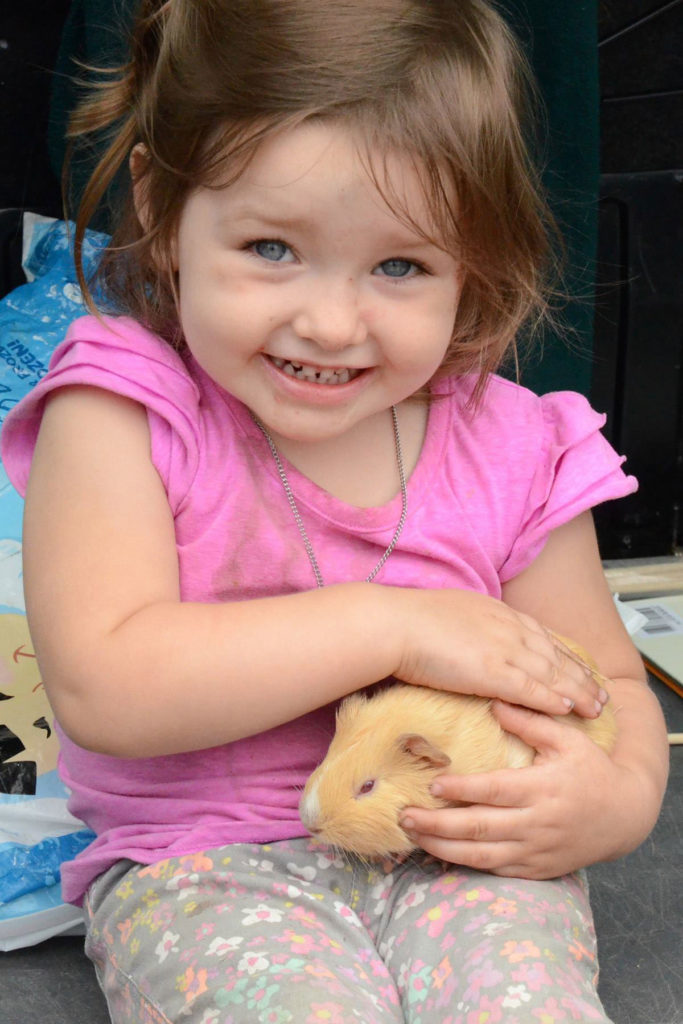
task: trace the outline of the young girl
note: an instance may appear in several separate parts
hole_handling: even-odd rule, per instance
[[[75,240],[121,165],[131,167],[131,197],[101,270],[108,308],[74,323],[41,385],[9,416],[2,440],[8,472],[26,497],[25,581],[32,633],[61,733],[63,776],[72,791],[71,809],[97,832],[97,840],[62,873],[66,899],[86,905],[88,946],[115,1022],[459,1022],[606,1021],[596,991],[595,941],[581,866],[633,850],[656,820],[667,773],[663,720],[605,585],[589,509],[636,487],[598,431],[604,421],[575,393],[536,396],[493,374],[522,326],[543,316],[548,247],[544,208],[523,144],[524,66],[502,20],[484,0],[164,0],[144,0],[135,29],[130,63],[103,83],[75,117],[74,133],[111,131],[111,143],[83,199]],[[501,723],[538,749],[533,767],[468,777],[442,776],[440,790],[460,806],[433,812],[407,807],[403,823],[425,852],[402,865],[350,863],[307,836],[296,811],[301,786],[326,751],[338,699],[391,675],[408,683],[495,697]],[[610,683],[620,734],[611,758],[574,730],[538,712],[598,715],[608,695],[552,645],[549,628],[570,636],[592,652]]]

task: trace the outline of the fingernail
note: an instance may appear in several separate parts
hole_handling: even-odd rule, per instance
[[[609,695],[605,689],[601,688],[598,694],[598,699],[603,706],[609,701]]]
[[[441,783],[437,782],[433,782],[429,788],[432,795],[436,796],[440,796],[443,792],[443,787]]]
[[[563,698],[563,702],[567,708],[571,711],[572,711],[575,706],[575,701],[568,698]]]
[[[597,701],[596,701],[594,706],[596,711],[597,715],[601,714],[603,710],[603,705],[599,700]]]
[[[410,817],[402,818],[400,823],[402,828],[406,830],[410,830],[414,828],[415,824],[414,820]]]

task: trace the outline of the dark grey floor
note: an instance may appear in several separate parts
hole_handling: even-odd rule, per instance
[[[607,1009],[616,1024],[683,1024],[683,888],[680,877],[680,865],[683,858],[683,747],[672,747],[672,772],[663,811],[654,833],[639,850],[613,864],[597,865],[590,869],[591,891],[600,946],[601,966],[600,990]],[[0,1024],[108,1024],[109,1018],[91,966],[82,951],[83,939],[59,938],[29,949],[0,954]],[[683,700],[664,687],[654,683],[665,710],[670,731],[683,732]]]
[[[617,1024],[683,1024],[683,886],[681,874],[683,859],[683,746],[671,747],[671,772],[663,810],[656,828],[646,842],[634,853],[614,863],[595,865],[589,871],[593,907],[599,943],[601,970],[600,990],[605,1005]],[[669,732],[683,732],[683,699],[656,680],[650,679],[664,709]]]

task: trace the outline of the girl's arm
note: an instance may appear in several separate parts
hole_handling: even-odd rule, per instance
[[[173,519],[162,483],[152,463],[146,411],[138,404],[97,389],[84,387],[59,390],[50,399],[43,416],[26,495],[24,533],[24,578],[29,620],[46,690],[61,726],[81,746],[119,757],[149,756],[209,747],[273,726],[333,700],[391,671],[390,631],[377,627],[379,611],[370,600],[372,588],[350,586],[279,598],[223,604],[181,603]]]
[[[411,809],[405,813],[420,844],[435,856],[496,873],[540,878],[555,876],[588,864],[621,856],[640,845],[656,822],[668,775],[668,742],[660,704],[647,686],[642,660],[623,627],[602,571],[592,518],[588,512],[553,533],[537,560],[505,588],[505,600],[516,608],[536,617],[549,627],[580,642],[596,660],[602,673],[611,680],[611,700],[616,712],[619,739],[610,758],[581,733],[543,716],[502,703],[495,709],[500,722],[539,751],[533,766],[465,777],[445,776],[439,780],[445,797],[473,805],[439,812]]]
[[[595,657],[602,672],[611,682],[611,700],[616,713],[618,729],[617,742],[610,761],[621,770],[621,777],[632,781],[637,791],[629,808],[627,794],[605,794],[609,802],[618,803],[622,825],[628,820],[632,827],[630,835],[608,837],[603,853],[607,856],[617,856],[627,852],[644,839],[655,824],[668,779],[669,751],[665,721],[659,702],[647,683],[647,675],[640,655],[628,634],[618,613],[602,569],[592,516],[587,512],[555,533],[550,539],[542,560],[507,586],[504,599],[535,614],[553,628],[577,639]],[[547,612],[542,616],[541,607],[546,600]]]
[[[163,487],[151,461],[147,414],[138,404],[93,387],[57,390],[47,403],[33,460],[26,500],[24,546],[27,610],[46,689],[62,728],[81,746],[121,757],[150,756],[212,746],[268,729],[393,673],[411,682],[500,696],[553,713],[565,713],[570,699],[586,714],[595,714],[596,687],[571,661],[560,660],[543,630],[533,620],[492,599],[457,591],[416,591],[362,583],[341,585],[289,596],[221,604],[181,603],[173,520]]]

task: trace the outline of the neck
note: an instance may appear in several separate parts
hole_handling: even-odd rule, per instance
[[[361,422],[342,435],[311,444],[273,437],[282,458],[313,482],[342,501],[360,508],[378,507],[392,500],[400,491],[395,449],[395,442],[391,411],[387,410]],[[428,408],[422,403],[404,402],[397,408],[406,477],[411,473],[417,463],[425,434]]]

